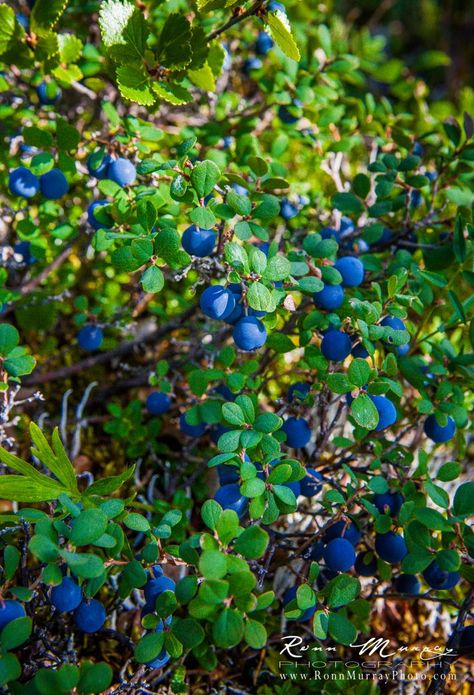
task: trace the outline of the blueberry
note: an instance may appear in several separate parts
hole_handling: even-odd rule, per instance
[[[182,238],[182,245],[185,251],[192,256],[201,257],[209,256],[213,251],[217,238],[217,234],[212,230],[202,229],[194,225],[192,225],[184,231]]]
[[[15,244],[14,249],[15,255],[21,256],[22,260],[21,262],[28,265],[34,264],[38,259],[32,254],[31,249],[31,243],[27,241],[22,241]]]
[[[108,227],[97,219],[94,212],[97,208],[103,206],[108,205],[108,201],[101,199],[90,203],[87,209],[87,219],[89,224],[96,230],[103,228],[107,229]]]
[[[443,589],[445,585],[449,578],[449,572],[442,570],[438,563],[434,560],[425,570],[423,573],[423,577],[429,586],[435,589]]]
[[[58,169],[54,168],[40,177],[40,189],[43,196],[50,200],[56,200],[61,198],[69,191],[69,186],[65,175]]]
[[[309,393],[311,388],[310,384],[303,382],[296,382],[289,387],[287,397],[289,404],[296,400],[297,401],[301,401],[305,399]]]
[[[463,650],[462,654],[468,658],[472,659],[474,655],[473,656],[472,650],[474,646],[474,625],[468,625],[463,628],[460,633],[459,638],[459,648]],[[464,654],[464,650],[468,650],[466,655]]]
[[[256,57],[252,57],[245,60],[242,67],[242,71],[246,76],[253,70],[257,70],[261,68],[263,64],[260,58]]]
[[[377,571],[377,559],[364,551],[359,553],[356,558],[354,567],[355,571],[359,576],[369,577],[375,575]]]
[[[388,509],[388,513],[392,516],[397,516],[404,501],[404,497],[398,492],[388,492],[381,494],[377,494],[374,496],[373,503],[382,514]]]
[[[224,426],[219,424],[212,427],[210,432],[211,440],[216,444],[217,444],[220,437],[220,436],[226,432],[230,431],[230,429]]]
[[[163,648],[158,656],[154,659],[146,663],[150,668],[157,669],[161,668],[167,664],[170,660],[170,656],[168,652]]]
[[[179,421],[180,428],[183,433],[191,437],[196,438],[201,436],[204,434],[206,427],[205,423],[200,423],[196,425],[189,424],[186,419],[186,414],[182,413],[180,416]]]
[[[21,617],[25,617],[26,613],[22,605],[18,602],[14,600],[7,599],[7,600],[0,601],[0,631],[9,623]]]
[[[402,594],[406,594],[415,595],[419,594],[420,590],[420,583],[418,579],[415,575],[409,574],[401,574],[395,578],[394,584],[396,591]]]
[[[176,586],[175,582],[170,578],[164,575],[162,575],[148,581],[144,588],[144,594],[146,601],[150,602],[154,602],[159,595],[165,591],[174,591]]]
[[[431,414],[427,418],[424,424],[424,431],[427,437],[436,443],[443,443],[448,441],[453,438],[456,430],[456,426],[454,420],[448,415],[446,425],[440,425],[437,420],[435,414]]]
[[[286,590],[283,596],[283,603],[286,607],[292,601],[296,599],[297,593],[297,587],[295,586]],[[288,620],[297,620],[301,622],[305,622],[312,617],[316,610],[316,606],[309,608],[305,610],[299,618],[288,618]],[[297,608],[297,606],[294,607]]]
[[[282,199],[280,206],[280,214],[283,219],[288,220],[294,217],[298,214],[298,208],[294,205],[287,199]]]
[[[447,590],[452,588],[458,584],[460,580],[460,574],[457,572],[448,572],[448,577],[446,581],[443,585],[442,588],[443,590]]]
[[[311,438],[311,430],[306,420],[294,417],[290,417],[283,423],[282,430],[286,435],[286,443],[289,447],[296,448],[300,448],[306,446],[309,442]]]
[[[238,482],[240,478],[239,469],[235,466],[223,464],[218,464],[217,469],[219,480],[221,486],[233,484]]]
[[[361,535],[358,527],[354,523],[341,520],[332,525],[325,531],[323,539],[326,544],[333,539],[341,537],[344,538],[354,545],[355,545],[360,541]]]
[[[294,107],[298,105],[299,102],[294,101],[292,105],[280,105],[278,109],[278,116],[282,123],[290,125],[297,123],[300,117],[297,111]]]
[[[105,179],[107,177],[108,169],[109,164],[112,162],[112,159],[108,153],[103,154],[102,159],[98,161],[98,155],[92,153],[87,157],[86,165],[90,175],[94,177],[99,180]]]
[[[356,557],[354,547],[349,541],[344,538],[335,538],[329,542],[324,551],[323,556],[326,564],[330,570],[344,572],[352,568],[354,565]]]
[[[149,413],[153,415],[161,415],[165,413],[170,409],[171,405],[171,399],[168,394],[157,391],[153,391],[147,396],[146,403],[146,407]]]
[[[338,330],[329,330],[324,336],[321,343],[321,350],[326,359],[333,361],[342,361],[351,353],[352,343],[350,336],[348,334]]]
[[[230,148],[233,144],[234,142],[234,138],[231,136],[224,136],[223,141],[223,148],[226,149]]]
[[[367,358],[369,355],[369,353],[362,343],[357,343],[352,349],[351,353],[353,357],[360,358]]]
[[[324,543],[321,541],[317,541],[311,545],[308,550],[307,555],[306,553],[305,558],[313,561],[318,562],[322,559],[323,555],[324,547]]]
[[[77,336],[78,345],[83,349],[89,351],[94,351],[100,348],[103,341],[103,332],[101,328],[93,324],[85,324],[80,330]]]
[[[275,12],[278,11],[285,13],[286,13],[286,11],[285,7],[282,3],[275,1],[273,1],[269,3],[268,7],[269,11]]]
[[[136,178],[136,169],[132,162],[125,158],[120,157],[112,160],[108,165],[106,178],[110,179],[122,187],[133,183]]]
[[[283,483],[283,487],[284,486],[288,488],[292,491],[296,498],[301,494],[301,490],[300,481],[292,481],[294,482],[289,482]]]
[[[319,308],[330,311],[333,311],[339,308],[343,304],[345,296],[344,290],[341,285],[334,285],[326,284],[323,289],[313,295],[314,301]]]
[[[47,83],[44,81],[38,85],[37,90],[37,94],[41,104],[44,105],[54,105],[61,99],[62,93],[61,89],[53,82]]]
[[[393,403],[386,396],[370,395],[370,398],[374,404],[379,414],[379,421],[374,431],[381,431],[389,427],[395,423],[397,419],[397,412]]]
[[[247,498],[243,497],[240,491],[240,488],[238,484],[227,484],[218,489],[214,496],[214,500],[218,502],[223,509],[230,509],[236,512],[239,517],[243,516],[247,508],[248,504]]]
[[[101,629],[106,619],[106,612],[102,603],[94,598],[89,601],[83,601],[75,611],[74,616],[74,620],[77,628],[83,632],[88,633],[93,633]]]
[[[73,578],[67,576],[62,579],[61,584],[52,588],[50,598],[52,604],[59,612],[66,612],[74,610],[78,607],[82,600],[82,590]]]
[[[324,480],[322,475],[317,471],[312,468],[306,468],[306,477],[299,481],[300,485],[301,494],[306,497],[311,497],[319,493],[322,489],[323,482]]]
[[[410,343],[404,343],[406,344],[400,345],[395,347],[395,351],[399,357],[405,356],[409,353],[410,349]]]
[[[265,344],[267,337],[267,332],[265,326],[257,317],[248,316],[240,319],[236,324],[233,331],[233,339],[238,348],[245,351],[253,351],[260,348]]]
[[[390,316],[386,316],[380,323],[381,326],[391,328],[392,330],[403,331],[407,331],[404,322],[400,319],[396,317]],[[387,345],[391,345],[392,340],[391,338],[388,338],[383,342]]]
[[[19,167],[19,168],[12,170],[9,175],[9,186],[10,192],[14,195],[26,198],[31,198],[38,192],[40,185],[39,179],[28,169],[25,167]]]
[[[29,21],[27,16],[21,13],[16,14],[16,18],[18,22],[25,30],[26,31],[28,31],[29,27]]]
[[[324,239],[333,239],[337,242],[339,243],[340,239],[340,232],[334,228],[330,227],[325,227],[321,229],[320,234],[323,240]]]
[[[200,298],[200,306],[203,313],[212,319],[221,320],[227,319],[232,313],[236,305],[235,295],[227,288],[220,285],[213,285],[206,288]]]
[[[266,55],[273,46],[273,41],[269,34],[264,31],[260,31],[257,38],[256,45],[256,52],[260,55]]]
[[[361,285],[364,279],[364,275],[365,271],[362,263],[359,259],[352,256],[346,256],[337,260],[334,266],[342,276],[342,285],[345,287],[355,287]]]
[[[377,553],[381,559],[391,564],[396,564],[402,560],[407,553],[407,548],[403,537],[390,530],[388,533],[376,535],[375,544],[375,548]]]
[[[148,574],[151,579],[163,576],[163,570],[161,565],[159,564],[155,564],[149,569]]]

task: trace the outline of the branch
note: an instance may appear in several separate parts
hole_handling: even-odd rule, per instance
[[[251,16],[256,15],[258,11],[262,6],[264,0],[256,0],[252,6],[246,11],[240,14],[236,14],[226,23],[221,27],[215,30],[209,34],[207,38],[208,42],[212,41],[223,33],[228,29],[247,18]]]
[[[23,381],[23,386],[28,386],[46,383],[57,380],[64,380],[76,374],[101,364],[106,364],[117,358],[123,357],[131,352],[136,348],[140,347],[148,343],[154,342],[162,338],[170,332],[176,329],[196,312],[196,306],[191,306],[185,312],[169,322],[150,332],[149,334],[121,344],[116,348],[109,351],[92,355],[83,360],[76,363],[50,372],[34,374]]]

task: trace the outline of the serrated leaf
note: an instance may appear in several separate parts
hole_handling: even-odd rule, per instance
[[[156,57],[159,64],[169,69],[175,69],[182,68],[189,64],[192,57],[191,36],[192,36],[190,23],[184,14],[176,13],[168,16],[164,24],[158,40],[156,52]]]
[[[167,82],[153,82],[152,87],[153,91],[160,97],[174,105],[180,105],[191,102],[193,98],[190,92],[185,88],[175,83]]]
[[[289,58],[296,61],[300,60],[300,53],[298,47],[292,34],[291,27],[285,14],[278,10],[275,12],[268,12],[265,18],[266,26],[274,41],[285,54]]]
[[[151,87],[151,83],[148,75],[141,69],[130,65],[118,67],[116,72],[117,82],[121,95],[126,99],[145,106],[149,106],[153,105],[156,99]]]
[[[44,33],[52,29],[64,11],[68,3],[68,0],[36,0],[34,4],[30,19],[30,23],[31,31],[37,34]]]
[[[0,55],[6,51],[15,32],[15,14],[13,9],[5,4],[0,4]]]
[[[135,5],[127,1],[117,0],[107,0],[101,3],[99,15],[99,24],[101,31],[102,40],[107,48],[116,44],[124,43],[123,32],[135,10]]]
[[[59,34],[58,39],[59,55],[61,62],[68,63],[77,62],[82,53],[83,45],[81,40],[76,36],[72,34]]]
[[[198,69],[188,71],[188,78],[198,87],[206,91],[215,91],[215,79],[214,74],[211,68],[207,62],[203,66]]]

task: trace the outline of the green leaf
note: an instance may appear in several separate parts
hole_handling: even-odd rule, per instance
[[[32,630],[32,621],[30,617],[21,617],[10,622],[3,628],[0,634],[0,645],[2,649],[7,651],[16,648],[25,642],[31,634]]]
[[[442,465],[438,472],[437,476],[437,480],[444,482],[452,481],[458,478],[460,474],[461,470],[461,465],[456,462],[449,462]]]
[[[19,475],[5,475],[0,477],[0,499],[13,500],[19,502],[39,502],[57,499],[63,493],[67,490],[58,483],[52,481],[47,483],[48,478],[44,475],[45,481],[40,483],[37,479],[33,483],[32,479]]]
[[[206,196],[211,192],[221,176],[221,172],[215,163],[209,160],[205,160],[194,167],[190,176],[191,182],[199,198],[202,198]]]
[[[370,373],[370,367],[364,359],[360,358],[356,358],[350,363],[348,370],[348,377],[351,383],[356,386],[361,387],[367,384],[369,379]]]
[[[189,79],[198,87],[203,90],[213,92],[215,89],[215,77],[213,72],[209,64],[206,63],[198,69],[194,70],[189,70],[188,75]]]
[[[214,579],[222,579],[227,573],[227,559],[225,554],[215,550],[207,550],[202,553],[199,562],[199,567],[200,571],[204,577]]]
[[[379,414],[373,402],[367,394],[361,394],[355,398],[351,405],[351,413],[358,424],[366,429],[373,430],[377,425],[379,421]]]
[[[47,536],[37,532],[31,539],[28,544],[28,547],[31,553],[37,557],[42,562],[53,562],[59,557],[59,547]]]
[[[73,492],[77,491],[77,482],[75,470],[64,448],[62,441],[61,441],[58,428],[57,427],[53,430],[52,439],[52,447],[58,463],[58,466],[56,475],[67,488]]]
[[[224,608],[219,615],[217,619],[213,624],[212,629],[213,638],[217,646],[227,649],[237,645],[242,639],[244,631],[244,626],[242,617],[239,612],[231,608]]]
[[[158,41],[156,52],[156,59],[159,64],[167,68],[172,69],[182,68],[191,62],[192,55],[191,38],[191,25],[185,15],[176,13],[168,15],[161,31]]]
[[[353,644],[357,635],[357,631],[353,624],[342,614],[330,612],[329,616],[328,625],[328,631],[330,635],[337,643],[345,645]]]
[[[246,528],[237,539],[234,546],[236,551],[248,559],[257,559],[263,556],[268,545],[269,537],[266,531],[256,525],[253,525]]]
[[[52,29],[66,8],[69,0],[36,0],[33,6],[30,18],[30,23],[31,31],[37,34],[43,34]]]
[[[151,633],[148,633],[139,640],[135,648],[134,657],[137,662],[141,664],[144,664],[155,659],[161,653],[164,643],[164,632],[155,632]]]
[[[424,484],[425,489],[431,499],[436,505],[448,510],[450,501],[448,493],[442,488],[434,484],[427,480]]]
[[[283,422],[281,418],[273,413],[269,412],[259,414],[256,419],[254,425],[255,429],[259,432],[266,433],[270,433],[275,431],[280,428]]]
[[[89,486],[85,492],[88,496],[93,495],[97,495],[104,496],[109,495],[121,487],[122,484],[132,477],[136,466],[132,466],[126,469],[120,474],[116,476],[112,476],[96,481]]]
[[[192,102],[193,98],[192,94],[185,88],[178,84],[170,82],[155,82],[152,83],[152,89],[158,96],[174,105],[180,105]]]
[[[248,618],[245,624],[244,631],[244,638],[248,645],[255,649],[263,649],[267,642],[267,631],[261,622]]]
[[[141,514],[132,512],[128,514],[123,521],[125,526],[130,529],[138,532],[145,533],[150,530],[150,524],[148,520]]]
[[[202,643],[205,638],[205,632],[199,623],[192,618],[184,618],[175,625],[173,627],[173,632],[186,649],[192,649]]]
[[[104,571],[104,567],[103,562],[100,557],[91,553],[75,553],[63,550],[60,555],[68,565],[71,571],[75,576],[87,579],[92,579],[101,576]]]
[[[459,486],[456,491],[453,502],[453,511],[456,516],[469,516],[474,514],[474,482],[466,482]]]
[[[359,580],[346,574],[341,574],[330,581],[326,588],[325,586],[324,592],[328,597],[328,604],[329,608],[337,608],[346,605],[356,598],[360,594],[361,586]]]
[[[92,508],[82,512],[72,521],[72,530],[70,538],[71,543],[76,546],[82,546],[91,544],[98,539],[105,533],[108,523],[108,519],[106,515],[102,510]]]
[[[2,323],[0,326],[0,357],[6,357],[19,343],[19,334],[16,328],[10,324]]]
[[[269,290],[262,283],[257,281],[258,282],[252,282],[249,286],[247,294],[247,299],[250,307],[258,311],[272,312],[276,308]]]
[[[131,2],[120,0],[106,0],[100,4],[99,20],[99,24],[101,31],[101,37],[103,42],[106,47],[110,47],[116,44],[121,44],[125,43],[123,33],[130,19],[135,11],[135,6]]]
[[[0,685],[4,685],[9,682],[16,680],[21,676],[22,670],[19,661],[15,655],[8,653],[0,656]]]
[[[163,289],[164,285],[164,276],[162,272],[155,264],[147,268],[141,277],[140,282],[142,285],[144,291],[150,293],[158,293]]]
[[[268,261],[267,266],[264,272],[263,277],[274,282],[287,279],[291,271],[291,264],[286,257],[279,255],[274,255]]]
[[[95,663],[88,661],[81,661],[81,668],[80,679],[77,688],[77,692],[82,695],[98,694],[106,691],[109,687],[112,681],[113,675],[113,671],[110,665],[104,662]]]
[[[350,213],[359,214],[364,211],[364,207],[358,197],[352,193],[346,192],[339,192],[333,196],[332,202],[333,206],[339,210],[344,213]]]
[[[62,63],[70,63],[75,62],[80,58],[82,54],[83,45],[81,40],[73,34],[68,34],[64,33],[58,35],[59,56]]]
[[[15,13],[13,9],[5,4],[0,4],[0,55],[6,51],[15,32]]]
[[[240,406],[235,403],[225,403],[222,407],[222,414],[225,420],[229,423],[238,426],[245,424],[246,420],[243,412]]]
[[[300,60],[300,53],[291,31],[291,27],[285,14],[279,10],[275,12],[268,12],[265,17],[266,27],[274,41],[285,54],[289,58],[296,61]]]
[[[118,66],[116,73],[117,82],[121,95],[126,99],[137,103],[144,106],[150,106],[154,104],[156,99],[149,77],[145,72],[143,68],[130,65]]]

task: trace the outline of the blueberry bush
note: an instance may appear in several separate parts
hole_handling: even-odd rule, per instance
[[[474,483],[470,478],[474,365],[474,167],[474,91],[465,85],[454,95],[437,91],[436,77],[450,62],[449,56],[425,40],[416,59],[403,60],[387,36],[351,19],[343,3],[185,0],[35,0],[0,4],[0,243],[0,560],[0,687],[13,694],[136,693],[384,693],[384,686],[366,678],[355,646],[373,637],[426,646],[440,644],[455,654],[441,656],[421,685],[410,684],[415,668],[405,665],[396,693],[469,689],[469,661],[474,655],[474,532]],[[297,634],[325,665],[324,677],[300,682],[282,648],[282,637]]]

